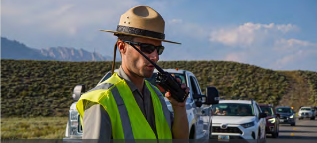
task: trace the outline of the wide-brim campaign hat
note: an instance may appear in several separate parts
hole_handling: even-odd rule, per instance
[[[150,7],[148,6],[141,5],[132,8],[127,11],[126,13],[122,14],[118,25],[117,26],[117,31],[105,30],[99,30],[101,31],[110,32],[115,34],[116,35],[126,35],[156,40],[177,44],[181,44],[181,43],[165,40],[165,36],[164,32],[165,26],[165,22],[161,15],[156,11]]]

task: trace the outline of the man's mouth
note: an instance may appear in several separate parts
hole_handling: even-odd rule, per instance
[[[146,66],[150,69],[154,69],[155,67],[152,65],[148,65]]]

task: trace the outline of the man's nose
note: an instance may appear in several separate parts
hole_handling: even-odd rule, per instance
[[[159,60],[159,58],[158,51],[156,50],[154,51],[150,54],[149,55],[150,60],[155,61],[155,62]]]

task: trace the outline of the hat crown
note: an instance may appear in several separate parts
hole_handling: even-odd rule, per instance
[[[141,5],[142,6],[137,6],[130,9],[125,13],[121,15],[120,21],[119,24],[120,26],[124,26],[136,28],[151,31],[160,33],[164,34],[165,22],[161,15],[149,6],[145,6]]]

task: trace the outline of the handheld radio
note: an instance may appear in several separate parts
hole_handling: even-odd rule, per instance
[[[157,69],[159,73],[158,74],[156,81],[158,84],[160,86],[166,91],[170,92],[172,97],[179,102],[184,102],[184,101],[188,95],[188,93],[186,93],[184,89],[181,88],[181,84],[178,82],[177,81],[172,75],[167,72],[166,72],[152,61],[141,51],[132,44],[129,44],[135,49],[144,57]]]

